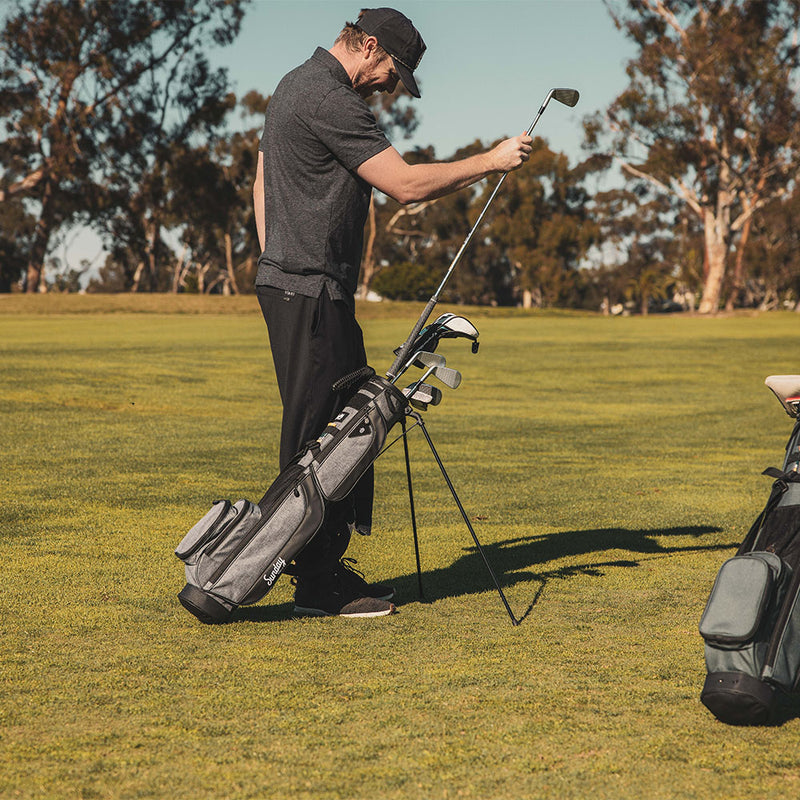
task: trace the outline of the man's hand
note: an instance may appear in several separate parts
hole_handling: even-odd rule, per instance
[[[493,172],[506,172],[516,170],[529,159],[532,148],[532,138],[526,132],[518,136],[505,140],[489,151],[487,155],[491,160]]]

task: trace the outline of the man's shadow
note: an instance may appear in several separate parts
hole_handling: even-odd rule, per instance
[[[537,584],[527,610],[516,619],[522,621],[530,614],[548,583],[555,579],[562,580],[578,575],[602,577],[605,569],[612,567],[634,568],[640,566],[640,561],[634,558],[604,559],[599,555],[610,550],[645,555],[665,555],[684,552],[727,550],[739,543],[696,544],[665,546],[655,539],[687,537],[698,539],[704,535],[721,532],[721,528],[710,526],[689,526],[663,529],[639,529],[609,528],[562,532],[523,537],[482,545],[483,550],[503,589],[527,583]],[[494,590],[495,586],[477,548],[473,545],[461,549],[461,555],[450,565],[421,571],[421,580],[426,602]],[[292,615],[292,603],[265,605],[239,608],[232,621],[268,621],[285,619]],[[418,574],[414,571],[387,580],[397,589],[397,606],[419,601]],[[551,569],[541,569],[549,563],[574,558],[574,562]],[[420,562],[424,563],[424,537]]]
[[[592,529],[522,537],[490,544],[482,544],[482,548],[503,589],[526,583],[538,584],[527,610],[518,618],[520,622],[531,613],[548,583],[555,579],[562,580],[578,575],[602,577],[605,569],[611,567],[634,568],[640,566],[640,560],[621,558],[607,560],[598,557],[602,552],[619,551],[637,554],[654,555],[696,551],[711,551],[728,549],[739,544],[694,544],[679,546],[664,546],[655,537],[691,537],[695,539],[722,530],[712,526],[689,526],[663,529],[635,530],[620,528]],[[423,572],[421,578],[425,598],[427,602],[495,589],[489,572],[475,545],[463,548],[463,555],[449,566]],[[397,577],[394,584],[403,598],[419,597],[419,578],[415,572]],[[551,569],[538,569],[548,563],[574,557],[575,562]],[[580,558],[594,554],[594,559]]]

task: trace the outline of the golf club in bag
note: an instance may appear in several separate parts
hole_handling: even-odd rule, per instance
[[[782,469],[769,468],[763,473],[774,479],[769,499],[734,556],[723,564],[719,571],[699,625],[704,644],[707,675],[701,695],[702,702],[720,721],[731,724],[758,725],[774,722],[782,701],[800,693],[800,374],[767,377],[766,382],[795,423],[786,448]]]
[[[295,557],[323,525],[326,503],[342,500],[349,495],[368,468],[384,450],[388,433],[399,421],[402,426],[411,512],[420,591],[422,596],[421,572],[405,418],[410,415],[421,429],[514,625],[520,624],[514,616],[418,411],[439,403],[442,392],[424,382],[432,375],[451,389],[459,386],[461,374],[446,366],[445,359],[434,352],[441,338],[470,338],[474,353],[478,348],[478,331],[464,316],[445,314],[423,329],[448,280],[506,178],[504,173],[406,341],[396,352],[396,358],[384,379],[367,367],[337,381],[332,391],[341,392],[352,386],[353,393],[341,411],[317,440],[309,444],[279,475],[257,505],[247,500],[219,500],[185,535],[174,552],[185,564],[186,585],[177,596],[184,607],[204,623],[227,623],[238,606],[255,603],[266,595]],[[571,107],[580,99],[575,89],[551,89],[526,133],[530,134],[552,98]],[[423,376],[402,392],[394,385],[400,376],[413,365],[424,369]]]

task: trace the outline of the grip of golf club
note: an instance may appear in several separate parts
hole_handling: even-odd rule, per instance
[[[412,344],[427,320],[430,316],[438,301],[435,295],[429,301],[407,339],[402,346],[398,354],[387,373],[388,379],[392,382],[396,379],[398,371],[406,361]]]

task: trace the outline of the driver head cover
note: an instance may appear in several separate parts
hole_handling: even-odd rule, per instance
[[[414,70],[418,67],[426,46],[420,34],[409,19],[401,13],[391,8],[364,9],[357,20],[356,25],[367,34],[376,38],[379,44],[391,57],[396,71],[408,91],[416,98],[420,98],[420,92],[413,74]]]

